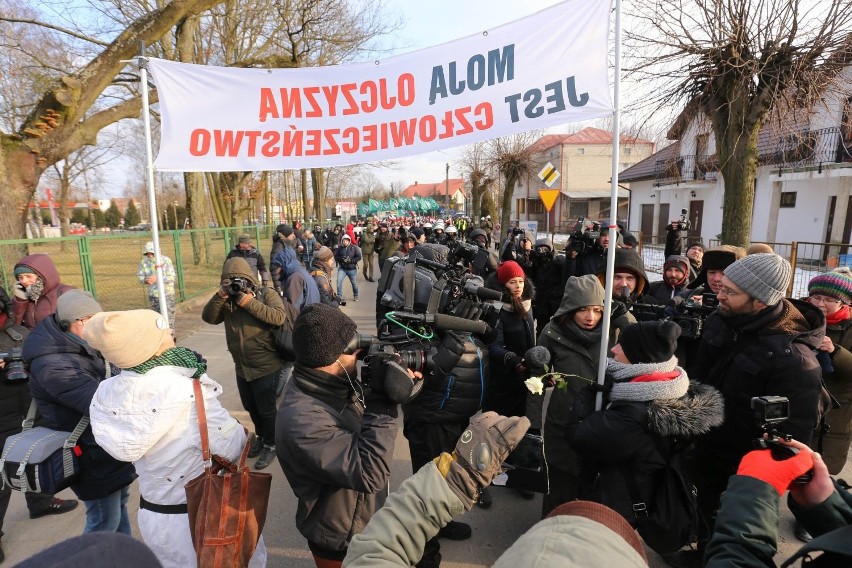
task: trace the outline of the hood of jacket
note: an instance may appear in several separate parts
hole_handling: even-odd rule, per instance
[[[677,399],[658,399],[650,401],[648,408],[649,426],[652,431],[665,436],[674,436],[690,439],[696,436],[707,433],[711,429],[720,425],[724,420],[724,400],[720,392],[714,387],[697,382],[691,381],[687,394]]]
[[[741,331],[763,337],[768,336],[781,336],[804,344],[813,349],[818,349],[825,334],[825,317],[821,310],[805,301],[793,299],[784,299],[777,305],[766,310],[754,318],[750,318]]]
[[[579,277],[570,277],[566,284],[560,305],[553,317],[555,318],[575,311],[586,306],[604,306],[605,292],[603,287],[597,277],[593,275],[586,275]]]
[[[294,249],[290,247],[285,247],[275,258],[274,264],[278,265],[282,267],[282,275],[284,278],[288,278],[298,271],[302,266],[297,257]]]
[[[248,262],[243,257],[234,257],[225,261],[221,275],[222,279],[240,277],[247,279],[255,287],[259,286],[257,280]]]
[[[33,254],[24,257],[15,264],[15,268],[21,266],[25,266],[33,270],[44,282],[44,291],[47,292],[54,289],[60,285],[60,276],[54,264],[48,255],[44,254]]]
[[[648,278],[644,268],[644,263],[639,254],[632,250],[624,249],[616,249],[615,254],[615,273],[627,270],[635,274],[637,279],[637,284],[636,288],[631,296],[639,297],[645,294],[648,288]],[[601,284],[605,285],[606,272],[598,275]]]

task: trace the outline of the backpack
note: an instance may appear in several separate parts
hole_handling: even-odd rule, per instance
[[[686,455],[689,445],[675,441],[668,446],[661,438],[655,436],[655,444],[659,453],[665,460],[666,464],[655,476],[653,495],[642,495],[629,466],[623,466],[621,470],[632,502],[632,507],[637,519],[636,527],[645,542],[659,554],[663,554],[676,551],[697,538],[700,524],[697,502],[697,488],[691,483],[687,474]]]
[[[288,362],[295,362],[295,350],[293,344],[292,335],[295,321],[299,314],[298,310],[286,297],[282,298],[286,314],[285,320],[283,324],[273,329],[273,336],[275,349],[283,359]],[[259,295],[270,293],[278,293],[272,290],[264,288],[259,288],[258,292],[262,291]],[[262,301],[266,302],[261,298]]]

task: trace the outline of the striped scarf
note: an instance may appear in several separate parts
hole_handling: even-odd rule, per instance
[[[192,378],[198,378],[207,371],[207,364],[205,360],[200,360],[196,353],[184,347],[173,347],[141,364],[129,369],[140,374],[144,374],[156,367],[163,366],[172,366],[195,369]]]

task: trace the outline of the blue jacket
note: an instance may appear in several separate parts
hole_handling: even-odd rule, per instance
[[[39,424],[52,429],[70,432],[74,429],[82,416],[89,416],[89,407],[99,384],[108,374],[106,364],[100,353],[76,336],[61,330],[54,315],[44,319],[32,330],[24,343],[22,355],[30,370],[30,389],[41,417]],[[78,443],[82,451],[80,458],[80,478],[71,488],[80,499],[91,500],[105,497],[131,483],[136,477],[134,466],[129,463],[117,461],[97,444],[90,425],[84,432]]]
[[[296,251],[286,246],[273,258],[272,267],[281,267],[279,278],[285,296],[299,311],[304,307],[311,304],[320,302],[320,294],[316,284],[306,269],[298,260]]]

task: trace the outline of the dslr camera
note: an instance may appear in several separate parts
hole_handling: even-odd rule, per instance
[[[512,228],[512,237],[516,237],[520,235],[524,235],[525,234],[525,230],[521,228],[517,227],[513,227],[515,228]]]
[[[751,397],[751,406],[756,424],[767,436],[753,439],[753,446],[757,449],[769,449],[774,460],[781,461],[794,457],[799,453],[799,449],[779,443],[781,439],[788,441],[792,439],[790,435],[779,432],[778,427],[789,419],[790,403],[788,397],[774,396]],[[806,484],[813,478],[813,469],[794,479],[795,484]]]
[[[5,376],[7,381],[15,382],[27,380],[29,376],[22,359],[22,349],[18,347],[14,347],[7,352],[0,352],[0,357],[5,363]]]
[[[584,217],[580,217],[574,225],[572,233],[569,238],[569,242],[565,250],[566,254],[574,252],[578,254],[582,254],[595,245],[600,236],[600,223],[596,221],[591,222],[591,226],[587,225]]]
[[[245,292],[249,291],[250,287],[248,280],[244,278],[240,277],[235,277],[230,279],[228,286],[228,291],[230,295],[235,296]]]
[[[673,222],[670,226],[671,230],[682,232],[691,230],[691,224],[688,218],[688,213],[687,209],[681,209],[681,216],[679,220]]]

